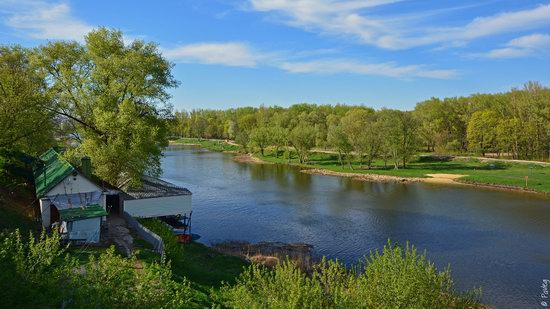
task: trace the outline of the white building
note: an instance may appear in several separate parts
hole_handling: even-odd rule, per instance
[[[141,180],[141,185],[137,188],[131,188],[128,184],[121,186],[125,193],[124,204],[124,211],[134,217],[143,218],[164,217],[169,216],[190,217],[192,211],[191,192],[187,189],[159,179],[147,176],[143,176]]]
[[[49,228],[53,225],[58,226],[64,238],[70,240],[86,242],[99,242],[101,223],[106,220],[109,201],[112,209],[113,201],[118,200],[118,191],[108,188],[92,179],[90,160],[85,158],[80,171],[61,158],[59,154],[54,149],[50,149],[40,156],[41,163],[34,171],[36,194],[39,200],[42,223],[42,227]]]
[[[190,220],[192,211],[191,200],[191,192],[186,189],[153,177],[143,176],[139,188],[130,187],[128,183],[124,184],[120,190],[98,179],[91,172],[91,164],[89,159],[83,159],[81,168],[77,169],[68,162],[62,159],[54,149],[50,149],[39,157],[43,164],[33,171],[35,179],[36,194],[39,199],[42,224],[45,228],[57,227],[64,238],[73,241],[92,243],[100,242],[101,224],[105,222],[109,213],[120,214],[126,212],[131,216],[140,218],[167,217],[175,218],[182,221],[186,232],[190,227]]]

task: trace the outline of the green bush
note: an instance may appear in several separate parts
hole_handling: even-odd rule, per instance
[[[358,265],[348,270],[341,262],[324,260],[314,268],[313,273],[308,275],[299,270],[292,262],[286,262],[271,270],[254,264],[239,277],[235,286],[226,285],[222,288],[219,301],[226,306],[234,308],[475,308],[480,307],[478,300],[478,292],[474,291],[461,295],[454,292],[449,269],[439,272],[426,258],[426,254],[418,255],[415,248],[407,245],[405,249],[388,243],[381,253],[375,252]]]
[[[165,254],[167,258],[173,261],[178,261],[183,259],[184,255],[183,251],[183,247],[177,240],[174,234],[166,224],[160,220],[155,218],[138,219],[138,221],[144,226],[153,232],[161,237],[164,243]]]
[[[98,257],[91,256],[88,262],[81,266],[76,257],[67,253],[60,245],[60,236],[55,233],[50,236],[44,233],[36,240],[31,233],[28,240],[23,239],[18,231],[0,235],[0,291],[1,307],[12,308],[188,308],[192,300],[192,290],[185,278],[181,284],[172,280],[172,272],[168,265],[154,263],[150,264],[139,263],[135,257],[127,258],[116,255],[113,246]]]

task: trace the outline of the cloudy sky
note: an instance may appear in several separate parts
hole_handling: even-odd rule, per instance
[[[176,64],[174,74],[182,85],[173,92],[172,102],[178,109],[205,108],[222,108],[262,104],[287,106],[298,102],[363,104],[375,107],[410,109],[416,102],[432,97],[456,96],[479,92],[505,91],[533,79],[550,86],[550,1],[512,0],[347,0],[250,0],[88,1],[0,0],[0,43],[33,46],[52,40],[81,40],[86,33],[98,25],[121,29],[129,40],[137,38],[158,43],[164,55]]]

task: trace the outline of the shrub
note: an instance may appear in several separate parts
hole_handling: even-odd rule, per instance
[[[56,232],[50,236],[43,232],[37,240],[31,233],[27,241],[17,232],[0,235],[0,291],[1,307],[12,308],[180,308],[186,308],[190,306],[192,291],[185,278],[181,284],[172,280],[172,272],[168,265],[160,264],[141,265],[135,257],[127,258],[116,255],[113,247],[97,258],[92,256],[85,265],[81,266],[76,258],[70,255],[59,245],[60,237]]]
[[[426,258],[426,254],[418,255],[415,248],[408,245],[403,248],[388,243],[381,253],[375,251],[361,263],[348,270],[341,262],[324,260],[314,268],[312,275],[307,275],[292,263],[287,261],[272,270],[256,265],[250,266],[238,279],[234,286],[225,285],[221,291],[220,302],[229,307],[236,308],[473,308],[480,307],[476,290],[463,295],[455,293],[449,269],[439,272]]]
[[[161,220],[154,218],[148,218],[146,219],[139,219],[139,222],[144,226],[156,234],[161,237],[164,243],[164,247],[165,253],[167,258],[173,261],[178,261],[182,259],[184,255],[183,251],[183,247],[177,240],[171,229],[163,222]]]

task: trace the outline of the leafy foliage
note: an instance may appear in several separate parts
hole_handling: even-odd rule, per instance
[[[121,31],[100,28],[91,32],[86,36],[84,45],[74,42],[51,42],[34,50],[33,62],[48,81],[48,93],[53,99],[54,104],[52,110],[63,124],[70,128],[71,145],[76,144],[77,153],[91,157],[97,175],[113,183],[123,179],[128,179],[137,184],[144,173],[155,175],[160,171],[161,148],[167,144],[167,136],[166,119],[171,115],[171,107],[166,103],[170,96],[166,90],[177,85],[170,72],[172,65],[162,57],[155,44],[136,40],[126,46]]]
[[[140,219],[139,218],[139,222],[144,226],[153,232],[161,237],[164,243],[164,248],[167,258],[175,262],[183,259],[184,255],[183,247],[177,240],[173,233],[168,227],[165,223],[158,219],[154,218]]]
[[[238,278],[237,283],[233,286],[225,285],[222,290],[221,300],[226,306],[234,308],[476,308],[481,307],[477,299],[478,294],[474,291],[464,294],[453,293],[453,283],[448,269],[440,273],[426,258],[426,254],[418,255],[415,248],[408,245],[404,248],[387,243],[382,253],[376,252],[364,260],[364,265],[359,265],[350,270],[337,261],[324,260],[316,267],[311,275],[307,275],[292,263],[287,261],[272,270],[254,264]]]
[[[187,280],[180,283],[173,281],[170,268],[166,265],[157,264],[143,265],[139,268],[135,257],[128,259],[116,255],[112,247],[97,258],[92,256],[84,266],[80,265],[75,257],[67,254],[65,248],[60,247],[60,236],[55,233],[49,237],[44,231],[37,240],[30,234],[28,239],[24,239],[18,231],[0,236],[0,294],[2,305],[8,308],[57,308],[61,307],[78,308],[187,308],[191,300],[191,291]]]
[[[53,113],[47,109],[51,106],[51,100],[47,93],[47,85],[42,74],[38,72],[36,67],[30,62],[31,52],[19,46],[0,46],[0,149],[5,148],[9,150],[15,150],[24,151],[31,154],[36,154],[48,148],[53,141]]]

